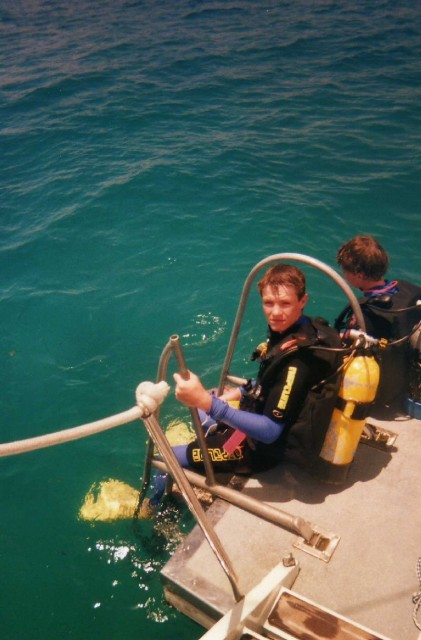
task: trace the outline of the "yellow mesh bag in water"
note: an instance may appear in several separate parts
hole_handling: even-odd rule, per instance
[[[114,479],[110,479],[92,485],[85,497],[84,502],[79,512],[79,516],[82,520],[91,521],[113,521],[119,519],[129,519],[133,517],[139,498],[139,491],[127,484],[119,480]],[[175,420],[168,425],[166,432],[167,438],[172,446],[179,444],[186,444],[195,438],[194,432],[186,423]],[[150,513],[140,511],[139,517],[150,517]]]

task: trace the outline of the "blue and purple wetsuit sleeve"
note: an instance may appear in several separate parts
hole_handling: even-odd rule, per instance
[[[269,444],[275,441],[280,435],[284,428],[284,424],[270,419],[266,416],[252,413],[239,409],[234,408],[224,401],[214,395],[209,415],[199,409],[202,425],[205,429],[210,427],[217,422],[222,422],[240,431],[250,437],[258,441]],[[159,502],[165,490],[166,474],[162,473],[155,474],[153,485],[153,494],[151,498],[151,505],[156,506]],[[185,468],[189,466],[187,455],[187,445],[178,445],[172,447],[175,454],[181,466]]]
[[[280,435],[284,427],[282,423],[272,420],[266,416],[259,414],[252,413],[240,409],[236,409],[217,397],[213,397],[209,415],[216,422],[223,422],[228,425],[243,432],[248,436],[258,441],[269,444],[275,441]]]

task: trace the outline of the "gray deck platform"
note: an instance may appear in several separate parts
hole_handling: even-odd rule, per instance
[[[247,480],[243,490],[247,494],[289,513],[300,516],[317,526],[323,532],[336,534],[341,539],[328,563],[294,546],[298,536],[217,499],[207,512],[238,576],[241,590],[245,593],[260,581],[266,573],[291,552],[301,567],[292,589],[319,604],[395,640],[419,640],[420,633],[414,624],[412,594],[420,590],[416,572],[416,563],[421,554],[421,489],[420,474],[421,420],[382,422],[371,420],[375,424],[398,433],[393,449],[382,451],[360,443],[346,484],[340,487],[324,484],[291,465],[275,469]],[[162,575],[166,596],[169,602],[204,626],[209,627],[233,606],[234,600],[230,584],[198,526],[196,526],[163,569]]]

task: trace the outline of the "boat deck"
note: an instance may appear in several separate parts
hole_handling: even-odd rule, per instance
[[[207,513],[235,569],[242,592],[247,593],[274,567],[291,554],[301,568],[292,587],[295,592],[316,603],[393,640],[419,640],[421,634],[414,624],[412,594],[421,590],[416,573],[417,560],[421,555],[421,491],[419,453],[421,442],[421,421],[412,419],[392,422],[369,421],[382,429],[395,432],[397,436],[393,446],[380,449],[364,444],[359,445],[345,485],[337,486],[323,483],[291,465],[277,468],[246,480],[243,492],[291,514],[300,516],[311,523],[324,534],[332,534],[340,539],[329,560],[309,554],[308,549],[295,546],[299,538],[296,534],[265,521],[217,498]],[[206,627],[210,626],[235,605],[230,583],[197,525],[161,571],[167,600],[184,613]]]

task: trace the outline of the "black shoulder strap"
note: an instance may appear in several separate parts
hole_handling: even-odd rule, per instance
[[[301,325],[297,331],[289,335],[286,340],[274,346],[263,360],[259,372],[260,383],[264,379],[268,379],[277,369],[283,360],[295,352],[302,350],[306,350],[317,345],[324,346],[333,346],[333,335],[337,341],[334,346],[340,346],[339,338],[334,330],[329,326],[327,321],[319,318],[317,319],[310,319],[308,323]],[[326,336],[329,331],[331,335],[330,339]]]

